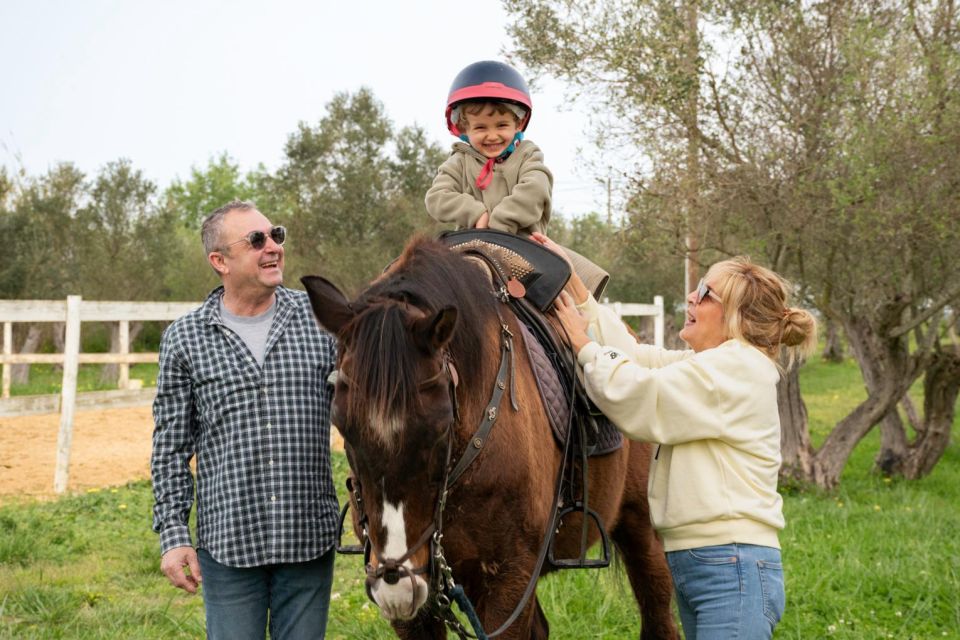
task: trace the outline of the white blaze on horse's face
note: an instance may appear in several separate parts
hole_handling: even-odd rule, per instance
[[[378,578],[371,588],[371,592],[384,617],[389,620],[409,620],[425,602],[427,597],[428,585],[418,574],[412,580],[408,577],[403,577],[395,584],[391,585]],[[384,499],[382,511],[382,526],[386,533],[386,538],[381,557],[399,559],[408,552],[406,530],[403,512],[403,502],[395,506]],[[403,563],[409,569],[415,568],[409,559]]]
[[[388,449],[393,449],[398,446],[399,436],[403,428],[404,424],[398,415],[385,416],[371,413],[368,419],[369,424],[373,426],[372,431],[382,444]]]

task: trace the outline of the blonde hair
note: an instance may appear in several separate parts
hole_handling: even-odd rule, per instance
[[[788,306],[790,284],[771,270],[753,263],[746,257],[741,256],[714,264],[709,270],[705,278],[722,301],[723,313],[726,332],[729,337],[744,341],[758,348],[779,365],[780,355],[784,356],[787,369],[796,361],[812,353],[817,344],[816,320],[809,310]]]

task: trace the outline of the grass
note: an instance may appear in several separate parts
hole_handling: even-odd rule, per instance
[[[60,393],[62,385],[62,368],[56,365],[46,364],[32,364],[30,368],[30,376],[28,384],[11,384],[11,396],[54,394]],[[78,372],[77,388],[78,392],[107,390],[117,388],[116,380],[105,382],[101,380],[101,372],[104,365],[88,365],[79,365]],[[130,368],[130,379],[142,379],[144,387],[156,386],[158,364],[132,364]]]
[[[832,493],[792,488],[784,497],[788,525],[781,538],[787,581],[788,605],[775,637],[779,639],[910,639],[960,638],[960,481],[960,450],[956,437],[932,475],[919,481],[886,480],[870,472],[880,436],[873,431],[856,449],[845,470],[840,488]],[[152,498],[149,482],[140,482],[43,503],[10,504],[0,507],[0,638],[34,639],[203,638],[202,600],[173,589],[159,573],[158,539],[150,530]],[[624,576],[615,571],[565,571],[545,578],[538,591],[556,639],[637,638],[640,622]],[[361,559],[355,555],[338,557],[327,637],[333,640],[376,639],[395,637],[363,592]],[[801,374],[815,442],[821,440],[832,425],[864,396],[856,365],[813,362]],[[344,457],[335,453],[334,462],[339,491],[347,468]]]

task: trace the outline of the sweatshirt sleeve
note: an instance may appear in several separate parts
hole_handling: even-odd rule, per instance
[[[439,167],[431,187],[425,197],[425,206],[429,215],[436,220],[443,223],[454,223],[459,228],[473,228],[476,222],[486,209],[484,204],[470,194],[462,192],[463,174],[463,168],[461,164],[461,154],[455,152]]]
[[[670,350],[638,342],[628,330],[622,319],[610,308],[599,304],[591,294],[586,301],[576,307],[589,322],[587,333],[592,339],[601,345],[614,347],[630,357],[636,364],[646,367],[657,368],[692,357],[695,353],[691,350]]]
[[[705,358],[688,358],[660,368],[650,368],[639,365],[627,354],[613,347],[607,347],[591,342],[581,349],[577,358],[583,366],[588,394],[598,407],[624,434],[633,439],[670,445],[710,438],[725,439],[727,425],[723,415],[718,390],[736,385]]]
[[[550,210],[552,194],[553,175],[544,163],[544,157],[539,148],[535,148],[523,161],[519,171],[518,181],[509,194],[496,205],[490,213],[489,228],[516,234],[519,229],[525,229],[533,226],[540,222]],[[542,226],[545,228],[547,220],[543,220]]]

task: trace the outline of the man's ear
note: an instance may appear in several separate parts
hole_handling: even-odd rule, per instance
[[[207,258],[209,263],[218,274],[222,276],[229,272],[229,269],[225,262],[223,254],[218,251],[213,251],[208,254]]]

